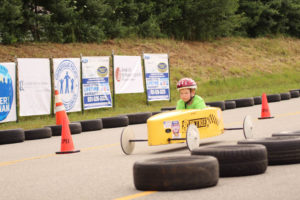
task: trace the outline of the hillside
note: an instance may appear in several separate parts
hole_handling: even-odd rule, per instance
[[[227,38],[209,42],[178,41],[163,39],[133,39],[108,41],[101,44],[85,44],[81,43],[69,44],[35,43],[8,46],[0,45],[0,62],[14,61],[14,56],[20,57],[79,57],[81,53],[85,56],[90,56],[111,55],[113,49],[116,55],[141,55],[142,52],[149,53],[170,53],[171,78],[177,80],[182,76],[192,76],[197,79],[207,80],[225,77],[240,76],[247,76],[259,72],[275,73],[287,69],[300,69],[300,40],[292,38],[261,38],[255,39],[233,38]]]

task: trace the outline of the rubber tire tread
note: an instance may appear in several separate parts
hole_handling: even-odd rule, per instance
[[[291,98],[291,94],[289,93],[280,93],[281,100],[289,100]]]
[[[251,98],[247,98],[235,99],[234,101],[236,102],[236,106],[237,108],[242,107],[246,107],[253,106],[254,104],[254,99],[252,96]]]
[[[214,102],[206,102],[206,106],[207,105],[214,107],[218,107],[221,108],[222,111],[225,110],[225,102],[223,101],[216,101]]]
[[[71,134],[78,134],[82,132],[82,128],[80,123],[78,122],[71,122],[73,123],[69,123],[69,126]],[[61,136],[62,129],[62,125],[53,125],[49,126],[44,126],[47,127],[51,128],[52,134],[52,136]]]
[[[167,191],[182,190],[202,188],[214,186],[218,183],[219,175],[219,167],[217,159],[211,156],[174,156],[172,157],[167,157],[150,159],[142,161],[136,161],[133,167],[134,181],[135,188],[139,190],[162,191]]]
[[[101,119],[95,119],[93,120],[85,120],[79,121],[81,125],[82,129],[83,132],[92,131],[100,130],[103,129],[103,124]]]
[[[128,126],[129,124],[129,118],[126,116],[116,116],[114,117],[108,117],[102,118],[103,128],[112,128]]]
[[[24,142],[25,138],[25,134],[23,129],[11,129],[7,130],[1,130],[0,133],[0,144],[8,144],[15,143]]]
[[[161,111],[167,111],[176,110],[176,107],[172,106],[174,107],[165,107],[161,108]]]
[[[271,95],[267,95],[267,98],[268,102],[277,102],[281,101],[281,98],[280,94],[269,94]]]
[[[299,163],[300,161],[300,137],[296,136],[284,136],[282,137],[273,137],[258,139],[252,139],[240,141],[238,141],[238,144],[261,144],[265,146],[266,146],[268,154],[268,161],[269,165],[275,165],[286,164]]]
[[[216,157],[218,159],[220,172],[220,177],[224,177],[245,176],[250,175],[261,174],[265,172],[268,166],[267,153],[266,147],[262,145],[258,145],[254,144],[255,145],[224,145],[220,146],[204,147],[196,149],[191,152],[192,155],[208,155]]]
[[[162,111],[154,111],[153,113],[152,111],[152,116],[158,114],[162,113]]]
[[[290,90],[291,98],[298,98],[300,96],[299,91],[300,90]]]
[[[225,101],[225,110],[231,109],[235,109],[236,107],[236,102],[234,101]]]
[[[261,96],[252,97],[254,98],[254,105],[258,105],[262,104],[262,97]]]
[[[25,135],[25,140],[32,140],[48,138],[52,137],[52,132],[51,128],[47,127],[43,127],[45,128],[39,128],[35,129],[27,130],[24,131]]]
[[[139,124],[146,123],[148,118],[152,116],[152,112],[141,112],[139,113],[125,114],[128,118],[129,119],[129,123],[130,125],[133,124]]]

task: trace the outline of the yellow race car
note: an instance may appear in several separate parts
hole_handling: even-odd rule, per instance
[[[252,134],[253,124],[250,116],[247,115],[244,119],[243,128],[224,128],[221,108],[212,107],[208,107],[200,110],[197,109],[193,110],[177,110],[161,113],[153,116],[148,119],[147,122],[148,139],[135,139],[135,136],[131,126],[129,126],[123,129],[121,136],[121,147],[124,153],[128,155],[132,153],[135,146],[135,142],[148,142],[149,146],[170,144],[179,143],[186,141],[188,149],[191,151],[194,149],[199,147],[201,139],[217,136],[223,134],[225,130],[239,130],[243,129],[244,135],[246,139],[253,138]]]

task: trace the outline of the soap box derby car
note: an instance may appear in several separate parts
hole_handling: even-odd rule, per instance
[[[124,153],[128,155],[132,153],[135,146],[135,142],[148,142],[149,146],[170,144],[186,142],[187,146],[190,151],[199,147],[201,139],[217,136],[223,134],[225,130],[243,130],[244,136],[247,139],[252,138],[252,134],[253,124],[249,115],[244,118],[243,128],[224,128],[221,108],[212,107],[208,107],[204,109],[176,110],[157,114],[149,118],[147,122],[148,139],[135,139],[135,135],[131,127],[129,126],[123,129],[121,136],[121,147]]]

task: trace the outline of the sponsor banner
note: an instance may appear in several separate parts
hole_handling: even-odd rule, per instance
[[[19,90],[19,97],[20,111],[19,109],[20,116],[45,115],[50,114],[51,110],[51,86],[50,67],[50,63],[49,59],[43,58],[17,58],[18,66]]]
[[[103,57],[82,57],[82,84],[83,96],[84,110],[91,109],[107,107],[112,107],[112,101],[110,89],[109,84],[109,56]]]
[[[61,99],[64,105],[67,112],[74,112],[81,111],[81,91],[80,86],[81,82],[80,67],[80,58],[53,58],[54,76],[55,88],[59,91]]]
[[[139,56],[114,56],[114,78],[115,94],[130,93],[143,93],[144,91],[143,78],[141,61],[141,57]]]
[[[16,121],[17,118],[16,113],[16,87],[15,82],[16,78],[15,71],[15,63],[0,63],[0,123],[12,121]]]
[[[166,54],[144,54],[145,72],[146,79],[147,99],[149,101],[170,100],[169,76],[168,55]]]

